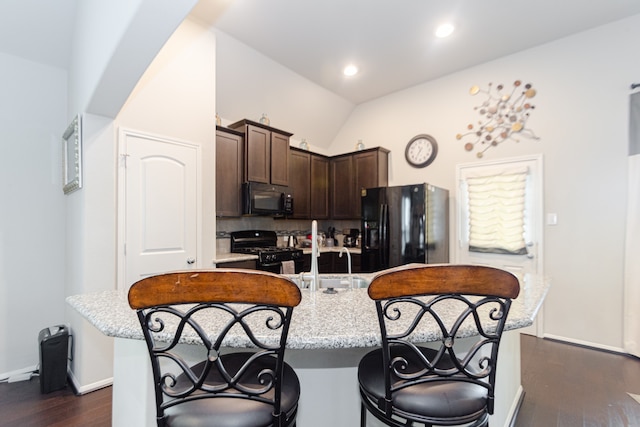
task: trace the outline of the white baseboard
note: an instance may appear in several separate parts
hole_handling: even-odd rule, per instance
[[[512,403],[505,421],[505,427],[514,427],[515,423],[518,413],[522,405],[523,400],[524,396],[524,390],[521,384],[516,393],[516,397]]]
[[[578,340],[560,336],[545,333],[542,338],[546,338],[558,341],[560,341],[591,348],[603,350],[616,353],[627,354],[625,350],[622,348],[604,345],[587,341]]]
[[[12,371],[0,374],[0,382],[5,381],[12,377],[16,377],[21,376],[28,373],[37,372],[38,368],[38,365],[34,365],[32,366],[31,366]]]
[[[68,377],[74,388],[77,394],[81,395],[107,387],[113,385],[113,377],[107,378],[103,380],[82,386],[81,386],[71,370],[68,370]]]

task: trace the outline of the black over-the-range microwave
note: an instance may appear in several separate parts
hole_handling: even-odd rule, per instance
[[[293,214],[293,197],[288,187],[284,186],[274,185],[252,182],[245,182],[242,187],[243,195],[243,214],[248,215],[259,215],[282,216]]]

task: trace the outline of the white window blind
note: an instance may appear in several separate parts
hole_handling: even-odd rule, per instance
[[[480,252],[510,254],[526,254],[525,237],[525,212],[526,188],[528,168],[521,168],[467,175],[466,180],[469,201],[468,208],[469,251]]]

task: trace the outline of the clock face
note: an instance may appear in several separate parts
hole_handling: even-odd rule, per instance
[[[407,145],[405,152],[406,161],[412,166],[417,167],[425,167],[432,163],[437,154],[437,143],[434,138],[429,135],[423,135],[419,135],[411,139]]]

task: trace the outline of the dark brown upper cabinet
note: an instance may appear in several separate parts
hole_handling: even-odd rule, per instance
[[[342,155],[331,158],[330,194],[331,198],[331,219],[356,219],[361,217],[361,194],[363,189],[388,186],[388,150],[380,147],[370,149]]]
[[[293,147],[290,147],[290,184],[289,188],[292,190],[294,201],[294,213],[292,218],[305,219],[325,219],[329,218],[329,158],[318,154],[313,153]]]
[[[311,182],[310,203],[311,215],[311,219],[328,219],[330,214],[329,203],[329,170],[330,160],[326,157],[312,153],[310,158]]]
[[[290,157],[290,170],[289,175],[291,178],[291,184],[289,187],[293,195],[293,213],[292,218],[305,219],[310,219],[311,186],[310,161],[311,154],[307,151],[291,148]]]
[[[353,158],[352,154],[347,154],[332,158],[330,166],[330,193],[331,217],[334,219],[350,219],[354,217],[354,204],[360,203],[360,199],[355,199],[353,164]]]
[[[236,217],[240,216],[242,212],[241,195],[241,186],[243,178],[243,165],[244,139],[241,133],[228,129],[217,127],[216,130],[216,215],[220,217]]]
[[[292,134],[260,123],[245,119],[227,126],[244,134],[244,144],[245,148],[244,155],[245,164],[244,173],[244,180],[269,184],[289,186],[289,139]]]

